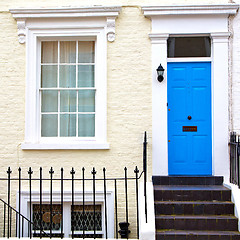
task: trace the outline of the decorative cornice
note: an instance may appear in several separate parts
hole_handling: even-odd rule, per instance
[[[107,37],[109,42],[113,42],[115,39],[115,17],[108,17],[107,20]]]
[[[21,8],[15,9],[10,9],[10,11],[15,19],[22,18],[45,18],[68,17],[117,17],[122,7],[118,6],[94,6],[92,7],[82,7],[76,8],[78,7],[60,8],[50,8],[28,9]]]
[[[216,33],[211,33],[210,35],[213,41],[214,42],[223,43],[227,43],[231,35],[231,33],[229,32],[214,32]]]
[[[209,14],[229,14],[234,15],[236,14],[239,7],[239,5],[237,4],[225,4],[221,5],[189,5],[169,6],[142,6],[142,10],[144,14],[144,16],[148,17],[152,17],[162,15],[187,15],[198,14],[202,15]]]
[[[166,44],[167,39],[169,38],[169,34],[165,34],[152,33],[148,35],[150,36],[149,37],[151,40],[152,44]]]
[[[25,26],[26,28],[25,19],[19,19],[17,22],[18,33],[19,43],[24,44],[22,43],[26,43],[25,42],[26,33]]]
[[[28,9],[21,8],[17,9],[12,9],[8,10],[12,13],[13,18],[17,20],[19,43],[25,43],[26,32],[25,28],[27,19],[42,18],[66,18],[97,17],[106,17],[107,21],[107,35],[108,41],[113,42],[115,39],[115,20],[121,10],[121,6],[94,6],[92,7],[83,7],[77,8],[73,7],[65,8],[50,8]]]

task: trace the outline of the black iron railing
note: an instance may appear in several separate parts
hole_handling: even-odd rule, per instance
[[[15,215],[15,232],[14,236],[18,237],[18,230],[22,232],[22,233],[19,237],[21,236],[22,238],[24,235],[24,223],[28,225],[29,227],[34,225],[34,223],[20,213],[14,208],[4,201],[5,200],[0,199],[0,201],[3,205],[3,228],[2,237],[8,237],[8,238],[12,237],[12,223],[13,215]],[[44,236],[49,237],[49,234],[48,234],[42,230],[41,231],[41,232]],[[6,227],[6,225],[8,226],[10,227]],[[19,228],[23,227],[22,228],[22,229]],[[6,215],[7,213],[7,217]],[[7,224],[6,222],[7,220]]]
[[[59,172],[51,167],[49,171],[45,171],[41,168],[36,171],[30,167],[27,172],[20,168],[14,173],[9,166],[7,173],[7,178],[0,178],[1,187],[7,187],[6,201],[0,199],[3,204],[3,209],[0,213],[0,237],[31,237],[59,237],[63,238],[66,234],[63,229],[64,225],[64,208],[66,191],[70,191],[70,223],[71,227],[68,236],[74,238],[97,238],[102,237],[107,238],[111,237],[134,238],[139,238],[139,182],[141,178],[144,183],[145,213],[146,223],[147,220],[147,136],[145,131],[143,146],[143,170],[140,172],[137,165],[133,171],[129,171],[127,167],[123,168],[122,177],[108,177],[107,169],[97,170],[93,167],[91,171],[88,171],[83,167],[80,171],[72,167],[70,171],[65,172],[62,167]],[[109,236],[108,215],[108,211],[114,211],[114,219],[115,223],[114,236]],[[107,194],[113,192],[114,204],[113,209],[109,209]],[[28,210],[26,215],[26,208],[23,212],[23,194],[26,198],[27,193]],[[10,205],[15,204],[16,192],[18,192],[17,203],[17,210]],[[100,206],[96,198],[101,191],[102,199]],[[80,194],[81,198],[76,198],[76,194]],[[57,201],[55,194],[57,188]],[[13,210],[15,217],[11,214]],[[2,192],[0,196],[5,196]],[[131,196],[131,202],[128,201]],[[132,202],[135,197],[135,203]]]
[[[235,132],[231,132],[230,135],[230,140],[229,144],[230,152],[230,183],[232,183],[238,185],[240,188],[240,171],[239,167],[240,155],[240,136],[237,136]]]

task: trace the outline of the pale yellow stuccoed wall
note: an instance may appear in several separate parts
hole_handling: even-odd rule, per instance
[[[42,1],[36,0],[9,0],[0,2],[0,80],[1,84],[0,93],[0,178],[6,176],[7,167],[11,166],[13,175],[17,175],[17,168],[22,167],[24,176],[27,177],[27,169],[30,165],[36,175],[40,165],[44,170],[44,175],[47,176],[50,167],[54,167],[55,175],[59,175],[60,166],[65,168],[65,175],[69,174],[71,167],[75,167],[77,177],[81,176],[81,169],[84,165],[88,176],[93,165],[100,175],[102,167],[107,167],[107,176],[123,176],[123,169],[126,165],[129,170],[129,175],[133,176],[133,170],[136,165],[142,168],[142,148],[143,132],[148,130],[148,158],[149,180],[151,175],[151,159],[152,101],[151,90],[152,86],[151,67],[151,43],[147,35],[151,32],[151,21],[143,16],[140,5],[204,4],[214,4],[228,3],[228,0],[204,0],[200,1],[190,0],[175,0],[171,1],[163,0],[113,0],[109,1],[103,0],[46,0]],[[18,43],[17,25],[9,11],[10,8],[16,8],[20,7],[29,8],[79,6],[89,6],[91,5],[116,5],[123,6],[120,14],[116,21],[116,40],[112,43],[108,42],[107,51],[107,63],[108,67],[107,74],[107,138],[110,145],[110,150],[25,150],[21,150],[21,143],[24,142],[25,106],[25,44]],[[1,184],[1,190],[0,197],[6,200],[6,184]],[[12,200],[14,203],[16,198],[17,183],[12,186],[14,192]],[[130,198],[130,208],[134,203],[133,194]],[[123,185],[119,191],[124,198]],[[124,201],[120,201],[122,205],[122,211],[124,211]]]
[[[142,140],[144,130],[151,132],[151,45],[148,36],[151,26],[150,21],[143,16],[139,7],[124,8],[116,22],[116,41],[112,43],[108,43],[108,54],[107,58],[108,66],[108,86],[107,113],[108,141],[110,144],[110,150],[79,150],[25,151],[21,150],[20,144],[24,141],[25,81],[25,45],[18,43],[16,22],[8,12],[4,12],[0,15],[2,20],[1,29],[1,51],[1,79],[2,85],[0,98],[1,120],[0,126],[1,130],[0,152],[2,161],[1,162],[3,169],[10,165],[14,170],[17,166],[25,167],[32,166],[33,169],[38,169],[40,165],[44,168],[52,166],[59,169],[60,166],[69,168],[73,166],[79,169],[83,166],[87,167],[86,171],[90,172],[90,166],[94,166],[98,169],[105,166],[111,175],[115,175],[126,166],[133,168],[137,165],[141,165],[142,161]],[[62,3],[57,5],[55,2],[54,6],[62,6],[67,5]],[[42,3],[34,6],[46,6],[46,3]],[[7,8],[19,6],[13,4]],[[28,7],[27,2],[24,7]]]
[[[151,21],[143,16],[140,5],[196,4],[195,0],[175,1],[143,0],[101,1],[91,0],[87,1],[75,0],[68,1],[64,0],[43,1],[29,0],[0,1],[0,19],[1,23],[0,40],[1,45],[0,54],[0,75],[1,81],[0,100],[0,108],[1,116],[0,127],[1,131],[0,138],[0,169],[5,169],[7,165],[15,169],[19,166],[24,167],[32,166],[35,169],[53,166],[54,168],[75,166],[79,168],[83,166],[89,167],[94,166],[98,168],[105,166],[112,175],[116,175],[125,166],[133,168],[136,164],[141,167],[142,157],[142,135],[146,129],[149,133],[149,173],[151,173],[151,121],[152,117],[151,108],[151,44],[147,34],[151,32]],[[21,7],[28,8],[72,6],[84,6],[86,5],[120,5],[124,6],[119,16],[116,21],[116,41],[112,43],[108,43],[108,57],[107,61],[108,65],[108,73],[107,126],[108,130],[107,134],[110,145],[110,150],[90,150],[34,151],[22,151],[20,145],[24,140],[25,98],[25,45],[18,42],[16,22],[9,13],[9,9]],[[217,1],[203,0],[197,4],[227,3],[227,0]]]

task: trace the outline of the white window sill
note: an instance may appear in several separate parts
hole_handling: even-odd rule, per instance
[[[87,142],[71,143],[22,143],[21,145],[21,149],[24,150],[58,150],[56,149],[74,150],[83,149],[81,150],[96,149],[110,149],[110,147],[109,143],[101,142],[89,142],[85,141]]]

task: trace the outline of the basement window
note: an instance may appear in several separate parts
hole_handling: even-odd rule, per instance
[[[32,229],[34,237],[40,237],[40,233],[41,225],[44,232],[43,235],[44,238],[44,233],[50,234],[50,228],[52,231],[52,237],[58,238],[61,237],[61,226],[63,226],[63,237],[71,237],[72,233],[71,229],[75,230],[74,231],[74,238],[94,238],[94,213],[95,215],[95,222],[96,238],[103,238],[103,229],[102,225],[103,221],[103,213],[102,204],[95,205],[95,214],[93,205],[85,205],[83,210],[83,205],[79,204],[73,206],[69,203],[64,203],[63,208],[63,218],[61,214],[61,204],[52,204],[52,218],[51,215],[51,208],[50,204],[42,204],[42,207],[40,211],[40,204],[33,204],[33,213],[32,217],[33,221],[33,229]],[[62,218],[64,223],[61,223]],[[52,224],[50,223],[52,219]]]
[[[169,37],[168,41],[167,42],[167,50],[168,58],[189,57],[210,57],[211,55],[211,42],[210,37],[206,36],[202,37]]]

